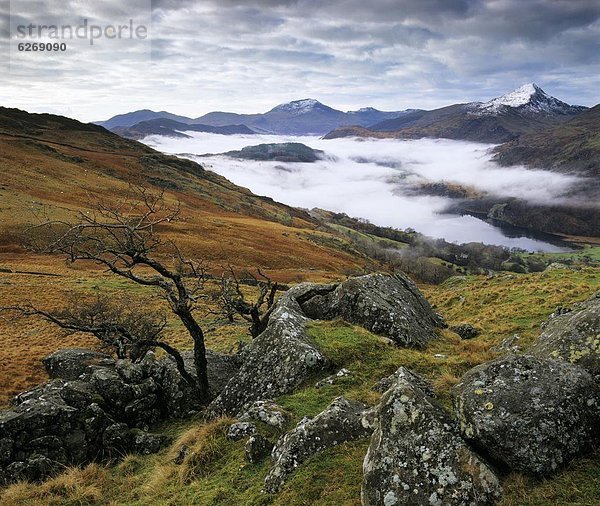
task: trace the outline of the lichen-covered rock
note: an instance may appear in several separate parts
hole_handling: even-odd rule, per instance
[[[366,437],[371,434],[372,428],[367,418],[368,407],[357,401],[347,400],[342,397],[337,397],[324,411],[312,418],[305,418],[291,431],[280,438],[273,449],[272,456],[274,463],[265,480],[265,492],[274,493],[279,491],[290,474],[303,462],[313,455],[326,449],[342,443]]]
[[[401,367],[389,376],[381,379],[373,388],[373,390],[380,393],[384,393],[395,385],[400,377],[411,381],[411,384],[419,388],[423,393],[429,397],[434,398],[436,397],[432,385],[428,380],[417,374],[403,367]]]
[[[483,449],[494,459],[514,470],[542,476],[551,474],[573,457],[589,448],[595,439],[600,425],[600,393],[590,374],[583,369],[561,360],[552,360],[529,356],[510,355],[472,368],[453,389],[454,407],[464,436]]]
[[[227,434],[227,438],[233,441],[237,441],[249,436],[256,434],[256,424],[249,422],[236,422],[231,425],[228,430]]]
[[[459,434],[458,429],[445,411],[420,389],[414,380],[416,376],[402,367],[395,376],[395,383],[383,396],[377,412],[378,425],[371,439],[371,443],[363,464],[364,476],[361,497],[363,506],[398,506],[407,504],[441,506],[461,505],[461,506],[494,504],[501,494],[501,488],[495,474],[483,460],[470,450]]]
[[[443,318],[434,311],[415,285],[408,277],[399,273],[393,276],[374,274],[351,278],[325,293],[319,294],[303,301],[301,305],[304,312],[308,317],[316,319],[331,319],[340,317],[349,322],[358,324],[373,332],[390,338],[400,346],[422,347],[436,337],[435,328],[444,326]]]
[[[306,319],[296,298],[305,294],[313,285],[303,284],[291,289],[278,300],[271,314],[266,330],[245,347],[242,354],[243,363],[238,373],[232,377],[218,397],[209,406],[208,415],[214,417],[224,414],[235,415],[246,405],[256,400],[269,399],[292,391],[311,375],[327,366],[327,360],[311,342],[306,331]]]
[[[547,358],[559,358],[583,367],[595,377],[597,382],[600,383],[600,291],[593,296],[593,297],[582,303],[575,306],[569,311],[556,311],[544,326],[544,330],[529,350],[530,354]]]
[[[467,340],[468,339],[473,339],[479,335],[479,330],[473,326],[469,324],[463,324],[450,327],[451,331],[457,334],[463,339]]]
[[[257,433],[249,438],[245,445],[245,458],[251,463],[257,463],[264,459],[268,455],[270,454],[273,447],[273,443],[263,436]]]
[[[107,354],[88,349],[72,348],[58,350],[42,360],[50,378],[61,378],[67,380],[73,380],[90,370],[90,366],[99,365],[106,367],[114,366],[114,360]]]
[[[290,418],[291,415],[283,408],[271,400],[262,400],[253,402],[235,416],[239,421],[259,421],[281,430]]]

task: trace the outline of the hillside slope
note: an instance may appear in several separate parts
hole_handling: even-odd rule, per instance
[[[58,116],[31,114],[13,109],[0,108],[0,191],[3,197],[0,212],[0,231],[3,235],[1,243],[3,251],[18,251],[5,234],[18,231],[33,218],[32,209],[46,205],[56,209],[81,209],[89,204],[89,193],[114,198],[126,191],[129,182],[148,183],[157,190],[165,190],[168,199],[182,201],[185,220],[178,233],[187,244],[209,261],[259,265],[272,269],[313,269],[330,271],[356,264],[350,255],[335,248],[315,244],[306,237],[315,233],[318,223],[305,212],[274,202],[271,198],[257,196],[194,162],[162,154],[144,145],[121,137],[95,125],[82,123]]]
[[[559,126],[547,129],[542,132],[523,135],[518,139],[500,146],[496,150],[495,160],[505,166],[521,164],[537,168],[542,168],[564,172],[575,172],[596,178],[600,177],[600,104],[592,108]]]

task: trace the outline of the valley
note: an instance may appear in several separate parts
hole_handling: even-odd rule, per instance
[[[9,457],[0,466],[12,484],[0,489],[0,503],[9,505],[34,504],[360,504],[361,489],[377,495],[380,481],[370,481],[363,463],[374,447],[370,418],[398,388],[410,390],[432,424],[451,414],[465,418],[458,390],[473,372],[502,362],[517,376],[523,360],[539,374],[556,374],[541,340],[556,323],[588,318],[594,331],[600,268],[598,209],[595,198],[593,132],[585,113],[548,101],[576,119],[558,119],[569,127],[568,146],[581,134],[592,147],[585,164],[500,164],[507,148],[539,150],[539,140],[560,130],[527,126],[509,145],[443,137],[446,130],[414,138],[368,130],[364,137],[327,136],[263,133],[241,123],[207,127],[184,118],[135,116],[137,124],[108,129],[58,116],[0,108],[0,268],[1,402],[0,427],[7,432]],[[167,250],[173,240],[180,255],[201,260],[205,274],[195,320],[204,330],[215,397],[205,411],[183,414],[193,404],[162,347],[140,361],[114,361],[88,332],[60,330],[47,321],[15,316],[10,309],[34,304],[55,313],[68,301],[103,295],[117,304],[163,315],[164,302],[155,286],[117,277],[96,264],[30,250],[31,226],[47,219],[64,220],[104,210],[128,197],[137,184],[180,209],[176,220],[158,224],[155,232],[166,240],[158,251],[158,261],[184,269]],[[460,490],[464,497],[486,493],[490,505],[594,503],[599,456],[588,444],[586,427],[596,411],[572,406],[573,396],[565,404],[574,416],[585,413],[575,448],[543,481],[513,463],[511,452],[494,442],[500,453],[490,457],[490,488],[459,467],[473,488]],[[260,280],[276,281],[264,331],[252,339],[246,319],[230,310],[267,293]],[[593,379],[579,367],[596,368],[597,349],[593,336],[570,350],[563,367],[589,392]],[[66,348],[104,358],[76,380],[59,377],[45,358],[52,354],[59,369],[72,367],[60,358]],[[177,314],[168,314],[163,321],[164,343],[191,358],[194,344]],[[445,428],[440,434],[476,460],[478,446],[468,444]],[[87,413],[99,409],[108,418],[100,441]],[[33,419],[42,420],[35,448],[21,440]],[[74,446],[61,416],[86,432],[82,443]],[[249,423],[241,408],[256,398],[259,421]],[[290,109],[301,116],[321,106],[302,100]],[[358,409],[363,428],[344,433]],[[342,435],[321,435],[321,419]],[[234,275],[237,303],[224,292]],[[498,398],[482,407],[494,417]],[[277,440],[273,463],[264,451]],[[482,111],[512,106],[492,101]],[[555,403],[548,389],[538,402]],[[82,453],[104,455],[98,462]],[[418,428],[405,437],[421,437]],[[141,392],[132,402],[130,391]]]

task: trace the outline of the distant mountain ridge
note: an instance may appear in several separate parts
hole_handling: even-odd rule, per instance
[[[136,140],[142,139],[149,135],[158,135],[170,137],[174,137],[189,138],[190,136],[183,133],[192,131],[213,133],[225,135],[243,134],[244,135],[253,135],[256,133],[244,125],[236,125],[214,126],[196,123],[189,124],[171,119],[165,118],[157,118],[150,120],[140,122],[130,127],[113,127],[110,131],[124,137]]]
[[[245,126],[254,132],[285,135],[323,135],[332,130],[347,125],[355,125],[368,126],[385,120],[395,118],[413,112],[413,110],[388,112],[367,107],[354,111],[344,112],[328,106],[314,99],[308,98],[278,105],[265,113],[253,114],[242,114],[215,111],[196,118],[175,115],[165,111],[157,112],[146,110],[132,112],[112,117],[108,120],[95,123],[113,131],[120,129],[135,127],[134,130],[141,130],[136,125],[141,122],[152,121],[164,118],[177,121],[184,125],[201,124],[206,126],[221,127],[236,125]]]
[[[475,102],[452,105],[428,111],[413,111],[397,118],[386,120],[366,128],[358,128],[348,127],[334,130],[324,137],[329,139],[348,136],[365,137],[420,138],[425,137],[475,141],[480,142],[501,143],[513,140],[524,134],[535,133],[568,120],[586,110],[586,107],[569,105],[547,94],[538,86],[533,83],[529,83],[501,96],[486,102]]]

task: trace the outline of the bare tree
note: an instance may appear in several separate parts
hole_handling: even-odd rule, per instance
[[[158,232],[160,228],[178,219],[181,206],[167,204],[163,193],[156,194],[143,187],[131,186],[128,196],[111,204],[100,202],[91,210],[77,213],[76,220],[51,220],[45,215],[41,217],[41,222],[29,228],[30,247],[39,252],[65,254],[70,262],[91,261],[106,268],[109,272],[143,286],[157,288],[167,302],[170,309],[181,321],[194,342],[194,360],[196,379],[189,375],[184,379],[194,382],[201,400],[206,401],[209,397],[209,390],[204,332],[193,314],[202,295],[205,277],[205,269],[202,263],[185,257],[177,246],[170,240],[162,240]],[[146,340],[145,346],[159,346],[176,358],[165,343],[151,338]]]
[[[120,360],[128,357],[134,362],[141,360],[150,349],[161,348],[172,357],[181,376],[193,387],[197,387],[197,381],[185,368],[184,360],[180,352],[163,340],[163,332],[168,324],[164,314],[146,310],[143,302],[136,303],[124,297],[110,296],[99,294],[93,297],[85,297],[73,292],[68,296],[68,304],[61,310],[45,310],[31,304],[1,307],[0,312],[11,313],[21,317],[39,317],[57,326],[67,333],[81,332],[91,334],[101,341],[103,347],[111,349]]]
[[[238,314],[251,324],[249,328],[250,335],[254,338],[261,334],[266,328],[274,304],[276,292],[278,288],[278,284],[274,282],[265,274],[259,269],[257,269],[258,276],[251,275],[259,291],[257,298],[251,302],[247,301],[243,292],[240,287],[240,282],[231,266],[230,265],[228,275],[223,274],[221,278],[221,304],[229,320],[233,322],[233,315]]]

